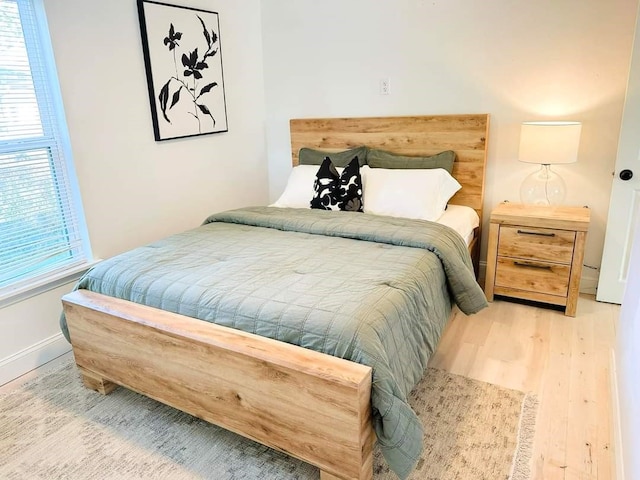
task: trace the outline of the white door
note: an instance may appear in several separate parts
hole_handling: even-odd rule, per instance
[[[613,182],[601,269],[596,298],[599,301],[621,304],[623,297],[627,277],[634,221],[640,208],[640,15],[637,23],[629,78]]]
[[[635,226],[635,239],[629,244],[633,251],[630,255],[630,264],[627,288],[620,312],[616,349],[616,367],[619,403],[620,436],[621,443],[615,447],[620,449],[622,460],[622,472],[618,471],[618,479],[640,479],[640,418],[640,373],[638,367],[640,356],[640,297],[638,293],[640,289],[640,220]]]

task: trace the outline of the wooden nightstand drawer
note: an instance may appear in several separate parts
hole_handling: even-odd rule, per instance
[[[501,226],[499,235],[498,256],[544,260],[552,262],[570,264],[572,260],[576,233],[572,231],[555,230],[532,227],[521,227]]]
[[[510,258],[498,257],[496,266],[495,281],[495,292],[498,293],[500,287],[566,297],[568,290],[571,269],[569,265],[564,265],[539,261],[521,260]]]

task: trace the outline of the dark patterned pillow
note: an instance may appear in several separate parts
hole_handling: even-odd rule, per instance
[[[314,196],[310,203],[311,209],[335,210],[339,210],[338,203],[339,199],[336,193],[340,176],[329,157],[325,157],[316,175],[314,182]]]
[[[340,210],[346,211],[363,212],[363,203],[362,198],[363,190],[358,157],[354,157],[354,159],[346,166],[341,175],[339,181],[338,186],[340,202]]]
[[[352,160],[345,168],[341,174],[338,173],[330,158],[326,157],[322,163],[317,173],[314,183],[314,196],[310,203],[311,208],[329,210],[339,210],[363,212],[362,193],[362,183],[358,158],[356,155]]]

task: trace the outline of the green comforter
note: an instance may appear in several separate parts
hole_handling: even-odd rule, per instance
[[[414,468],[422,449],[422,424],[407,402],[408,394],[421,377],[450,315],[452,300],[464,313],[473,314],[487,305],[484,295],[474,278],[467,248],[460,236],[450,228],[430,222],[369,215],[360,213],[254,207],[212,215],[200,227],[133,250],[98,264],[79,281],[77,288],[87,289],[276,339],[371,366],[373,370],[372,400],[374,425],[379,445],[391,469],[402,479]],[[63,331],[69,336],[63,320]]]

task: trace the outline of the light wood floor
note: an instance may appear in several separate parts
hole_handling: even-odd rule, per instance
[[[581,296],[576,318],[566,317],[559,311],[497,300],[479,314],[468,317],[458,312],[449,324],[429,365],[457,374],[519,390],[536,392],[540,400],[536,432],[533,463],[534,479],[554,480],[558,479],[603,480],[614,478],[611,426],[610,362],[620,306],[595,302],[594,297]],[[0,391],[14,388],[38,374],[37,370],[1,387]],[[62,358],[70,358],[70,352]]]
[[[601,480],[614,478],[614,459],[612,440],[610,365],[620,306],[595,302],[594,297],[580,296],[576,318],[566,317],[559,311],[497,300],[479,314],[468,317],[458,312],[448,326],[435,354],[430,361],[430,366],[513,389],[536,392],[540,400],[536,429],[533,464],[534,478],[548,480],[562,479]]]

